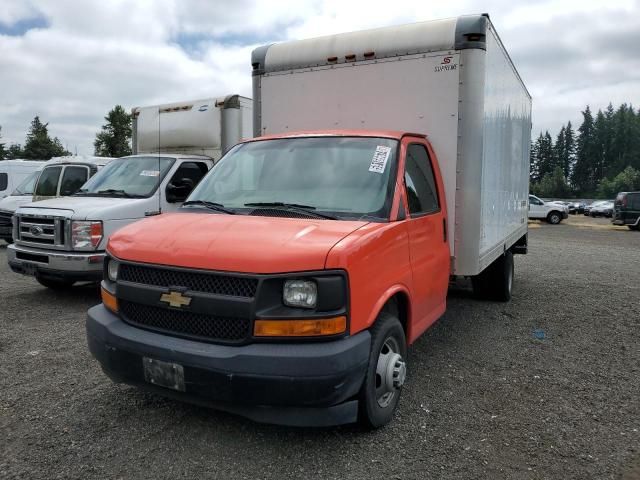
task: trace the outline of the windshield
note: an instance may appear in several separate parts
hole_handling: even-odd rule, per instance
[[[319,213],[324,212],[340,218],[358,218],[365,216],[388,219],[395,176],[397,141],[383,138],[349,137],[306,137],[250,142],[236,146],[215,166],[189,197],[189,201],[214,202],[229,209],[244,209],[248,213],[256,208],[273,206],[285,207],[289,205],[305,207]]]
[[[159,183],[175,161],[175,158],[157,157],[124,157],[110,162],[89,180],[84,185],[76,195],[87,196],[121,196],[148,197],[155,191]]]
[[[34,172],[24,179],[22,183],[18,185],[12,193],[13,196],[29,195],[33,195],[33,193],[36,181],[41,171]]]

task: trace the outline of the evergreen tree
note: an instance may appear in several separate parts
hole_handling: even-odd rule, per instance
[[[566,154],[566,144],[565,135],[566,129],[564,125],[563,125],[556,139],[554,147],[554,154],[557,166],[561,167],[566,179],[569,167],[568,162],[568,158]]]
[[[132,154],[130,145],[132,134],[131,115],[126,112],[122,106],[117,105],[104,117],[107,122],[102,128],[101,132],[97,133],[94,143],[95,151],[95,155],[99,156],[114,157],[120,157]]]
[[[572,176],[572,183],[575,187],[582,195],[591,194],[595,191],[596,185],[596,178],[595,171],[598,154],[597,143],[595,137],[593,116],[588,105],[582,113],[583,117],[583,121],[578,130],[579,136],[576,145],[576,160]]]
[[[23,157],[26,159],[47,160],[54,157],[70,155],[70,152],[66,151],[57,137],[50,138],[48,132],[48,123],[45,124],[40,121],[39,116],[36,116],[31,123],[31,127],[27,135],[23,152]]]
[[[20,144],[11,144],[9,147],[5,156],[5,159],[18,159],[23,158],[23,152],[22,148]]]
[[[575,133],[573,129],[570,121],[568,121],[564,134],[564,155],[565,165],[563,165],[563,169],[565,173],[565,177],[568,179],[570,178],[575,164],[576,144],[576,140]]]

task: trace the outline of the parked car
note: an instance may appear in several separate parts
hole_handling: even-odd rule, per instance
[[[552,224],[559,224],[564,219],[568,218],[568,207],[562,203],[550,202],[546,202],[535,196],[530,194],[529,197],[529,208],[528,219],[543,219]]]
[[[594,207],[590,209],[589,214],[592,217],[599,217],[601,216],[611,218],[613,214],[614,205],[614,201],[604,201]]]
[[[585,206],[583,213],[585,216],[589,216],[590,214],[590,210],[604,203],[606,203],[606,201],[595,201],[590,204]]]
[[[583,214],[586,206],[586,202],[580,201],[577,202],[573,202],[570,207],[569,209],[569,213],[572,214]]]
[[[622,192],[618,194],[614,204],[614,211],[612,221],[614,225],[627,225],[630,230],[640,230],[640,191],[634,192]]]

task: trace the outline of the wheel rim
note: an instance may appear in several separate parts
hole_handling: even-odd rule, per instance
[[[385,341],[380,351],[377,362],[375,377],[375,394],[378,405],[382,408],[386,408],[391,404],[404,383],[406,376],[406,365],[400,354],[400,350],[398,342],[395,338],[389,337]]]
[[[555,215],[552,215],[551,220],[552,218],[552,223],[557,224],[555,223],[559,223],[559,216],[557,214],[553,214]]]

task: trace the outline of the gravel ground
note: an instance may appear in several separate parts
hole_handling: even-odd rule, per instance
[[[99,300],[95,287],[77,287],[65,294],[49,292],[30,279],[8,271],[4,246],[0,250],[0,478],[306,478],[579,479],[640,478],[640,233],[611,229],[607,220],[579,216],[558,226],[533,224],[530,233],[530,255],[516,257],[516,282],[513,300],[507,304],[475,301],[463,286],[450,293],[448,313],[410,349],[410,376],[395,420],[387,427],[370,433],[355,426],[327,429],[295,429],[256,424],[232,415],[179,403],[109,382],[87,351],[84,332],[84,311]]]

